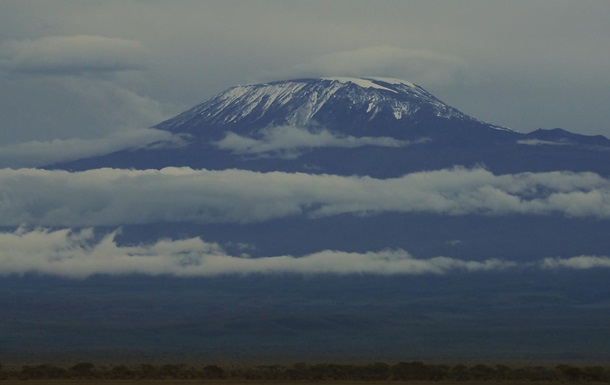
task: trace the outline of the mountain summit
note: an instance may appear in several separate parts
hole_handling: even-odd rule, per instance
[[[154,127],[171,132],[184,141],[181,146],[159,143],[143,148],[133,148],[98,157],[78,160],[52,167],[78,170],[105,167],[146,169],[173,166],[213,169],[237,168],[260,171],[277,171],[396,177],[409,172],[461,166],[468,167],[483,166],[497,173],[562,170],[581,171],[594,171],[604,175],[609,173],[605,165],[610,159],[610,142],[607,138],[578,135],[560,129],[540,130],[526,134],[477,120],[444,103],[421,87],[403,80],[375,77],[367,78],[327,77],[323,78],[290,80],[231,87],[206,101]]]
[[[233,87],[167,121],[155,127],[174,132],[187,133],[197,136],[213,136],[216,130],[229,129],[240,132],[250,132],[271,126],[316,127],[338,130],[344,133],[370,132],[374,126],[386,130],[416,125],[422,121],[434,119],[457,120],[475,123],[477,120],[445,104],[422,88],[409,82],[397,79],[385,78],[365,78],[331,77],[315,79],[301,79]]]

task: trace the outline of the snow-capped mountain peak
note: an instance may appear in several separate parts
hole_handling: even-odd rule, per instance
[[[414,121],[419,121],[427,117],[472,121],[476,120],[445,104],[422,88],[410,82],[398,79],[375,77],[360,78],[346,77],[326,77],[313,79],[301,79],[235,86],[220,93],[209,100],[157,126],[157,127],[175,132],[187,132],[196,136],[207,135],[201,131],[220,128],[243,132],[248,131],[253,132],[270,126],[323,127],[351,131],[368,130],[375,126],[407,126]]]
[[[525,134],[479,121],[447,105],[418,85],[399,79],[372,77],[329,77],[312,79],[300,79],[234,86],[183,113],[156,126],[181,138],[180,146],[155,143],[144,148],[131,148],[101,156],[50,166],[72,170],[105,167],[146,169],[172,166],[213,169],[239,168],[260,171],[277,171],[371,176],[381,178],[398,177],[408,172],[455,167],[484,167],[497,173],[559,170],[592,171],[607,175],[610,140],[602,137],[586,137],[559,130],[543,130]]]
[[[397,91],[391,89],[380,85],[379,83],[374,82],[375,78],[363,78],[341,77],[325,77],[321,79],[324,80],[336,81],[342,83],[352,83],[364,88],[372,88],[385,90],[397,93]],[[415,87],[412,83],[407,82],[398,80],[394,80],[394,84],[403,84]],[[381,78],[376,80],[382,80]]]

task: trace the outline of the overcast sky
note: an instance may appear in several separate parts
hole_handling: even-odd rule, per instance
[[[66,0],[1,0],[0,5],[0,154],[6,157],[33,146],[81,147],[99,152],[130,142],[157,140],[161,134],[142,130],[182,111],[231,86],[247,83],[317,75],[384,76],[405,79],[419,84],[449,104],[477,118],[525,132],[541,128],[561,127],[578,133],[610,135],[608,102],[610,98],[610,22],[610,1],[602,0],[483,1],[479,0],[447,1],[289,1],[110,0],[98,1]]]

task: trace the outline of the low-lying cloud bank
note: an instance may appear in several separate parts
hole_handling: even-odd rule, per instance
[[[546,145],[561,146],[570,145],[574,145],[573,143],[565,141],[551,141],[536,139],[527,139],[525,140],[518,140],[517,143],[518,144],[534,146]]]
[[[96,274],[129,274],[195,276],[210,276],[232,274],[273,274],[280,273],[327,274],[442,274],[454,271],[471,272],[506,268],[513,264],[494,259],[479,262],[440,257],[423,260],[414,259],[405,250],[388,250],[377,252],[355,253],[327,250],[301,257],[281,256],[254,258],[228,255],[218,244],[206,242],[199,238],[179,240],[160,240],[153,244],[134,246],[119,246],[115,241],[116,233],[112,233],[95,242],[92,229],[73,231],[66,229],[53,231],[17,229],[14,233],[0,233],[0,274],[40,273],[70,277],[85,277]]]
[[[565,259],[548,258],[539,263],[520,265],[516,263],[493,258],[481,261],[463,260],[440,256],[428,259],[416,259],[403,249],[357,253],[332,250],[326,250],[299,257],[287,255],[256,258],[229,255],[219,244],[206,242],[199,237],[180,240],[160,240],[154,243],[134,246],[121,246],[116,243],[116,231],[98,239],[92,229],[74,230],[67,229],[55,230],[36,229],[31,231],[20,228],[13,232],[0,233],[0,275],[42,274],[73,278],[84,278],[94,275],[124,275],[133,274],[157,276],[162,275],[189,277],[206,277],[224,275],[270,274],[331,274],[342,275],[361,274],[384,275],[410,275],[464,273],[495,271],[518,268],[536,268],[553,269],[568,268],[575,269],[610,268],[610,257],[577,257]]]
[[[354,148],[366,146],[388,147],[397,148],[425,142],[425,139],[412,142],[399,140],[389,137],[356,137],[336,134],[324,129],[313,132],[307,129],[289,126],[277,126],[264,129],[259,138],[246,137],[230,132],[221,140],[215,143],[218,148],[230,151],[237,154],[265,157],[295,158],[309,150],[327,147]]]
[[[610,257],[585,255],[581,256],[577,256],[563,259],[561,258],[545,258],[543,262],[543,267],[551,269],[566,268],[581,270],[586,270],[596,268],[610,268]]]
[[[264,173],[242,170],[209,171],[186,168],[167,168],[162,170],[99,169],[81,172],[54,171],[35,169],[0,169],[0,226],[91,226],[175,222],[210,223],[255,223],[293,216],[322,217],[342,214],[369,215],[385,212],[420,212],[447,215],[508,215],[519,214],[540,215],[559,214],[567,216],[610,219],[610,181],[592,173],[553,172],[495,175],[484,169],[453,169],[413,173],[398,178],[380,179],[365,177],[274,172]]]

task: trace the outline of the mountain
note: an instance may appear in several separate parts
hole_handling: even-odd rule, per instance
[[[323,78],[293,80],[233,87],[154,128],[172,133],[175,140],[49,167],[70,170],[107,169],[73,173],[53,170],[5,170],[0,179],[0,217],[5,225],[0,251],[0,307],[4,315],[0,336],[3,352],[16,361],[59,359],[63,361],[142,362],[345,362],[352,361],[533,362],[598,361],[610,359],[610,292],[608,270],[610,263],[610,141],[602,136],[582,136],[558,128],[524,133],[481,121],[447,105],[422,88],[405,81],[383,78]],[[5,273],[7,264],[18,271]]]
[[[187,132],[196,136],[206,136],[213,137],[224,128],[239,133],[251,133],[270,126],[316,127],[320,126],[346,134],[402,137],[414,135],[409,129],[414,130],[424,121],[437,118],[459,122],[481,123],[445,104],[420,87],[402,80],[382,78],[339,78],[303,79],[232,87],[209,100],[157,126],[172,132]],[[402,130],[393,134],[392,130]]]
[[[154,127],[174,133],[182,145],[155,143],[145,148],[131,148],[102,156],[55,165],[50,167],[80,170],[107,167],[144,169],[177,166],[212,169],[238,168],[259,171],[280,171],[394,177],[415,171],[447,168],[459,165],[467,167],[482,166],[496,173],[563,170],[590,171],[608,175],[610,141],[606,137],[577,135],[560,129],[534,131],[527,134],[477,120],[444,103],[421,87],[402,80],[386,78],[353,78],[335,77],[281,81],[233,87]]]
[[[157,126],[180,139],[180,145],[157,143],[144,148],[134,148],[51,167],[72,170],[108,168],[150,170],[179,165],[195,169],[201,184],[218,183],[217,190],[199,192],[199,185],[172,192],[191,205],[169,199],[157,205],[162,212],[166,206],[168,214],[156,214],[156,208],[134,210],[145,219],[127,218],[129,225],[103,217],[97,222],[122,225],[121,241],[136,244],[144,240],[201,236],[237,254],[242,253],[236,245],[250,245],[249,256],[307,255],[324,250],[359,252],[386,249],[405,249],[424,259],[442,256],[481,260],[497,255],[510,260],[531,261],[547,256],[604,255],[608,248],[605,180],[581,172],[610,176],[610,140],[602,136],[584,136],[556,128],[525,133],[483,122],[444,103],[421,87],[402,80],[383,78],[344,78],[340,77],[281,81],[233,87]],[[216,180],[198,170],[236,170],[229,176]],[[111,198],[97,200],[86,216],[100,212]],[[251,181],[237,190],[225,181],[233,178]],[[145,190],[137,194],[160,194],[165,185],[147,185],[153,191]],[[277,191],[277,201],[266,199]],[[42,216],[34,208],[32,216]],[[286,215],[273,213],[286,209]]]

